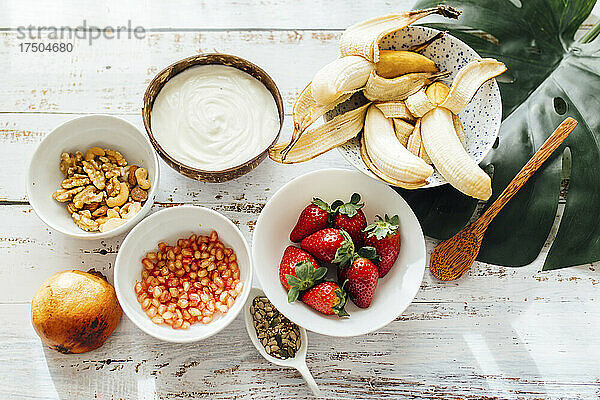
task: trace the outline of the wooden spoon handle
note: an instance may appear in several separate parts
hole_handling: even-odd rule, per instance
[[[564,120],[533,156],[513,179],[501,194],[487,210],[482,215],[477,222],[482,227],[487,227],[498,213],[504,206],[518,191],[549,157],[562,143],[576,127],[578,123],[575,119],[569,117]]]

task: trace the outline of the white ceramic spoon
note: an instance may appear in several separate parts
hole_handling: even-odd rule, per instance
[[[307,367],[306,361],[307,347],[307,334],[305,328],[299,327],[300,333],[301,345],[296,353],[295,357],[286,359],[278,359],[268,354],[258,339],[256,331],[253,324],[253,317],[249,311],[255,297],[261,296],[265,296],[264,292],[260,289],[256,288],[252,288],[247,301],[244,307],[244,316],[246,328],[249,336],[252,342],[262,356],[268,361],[277,365],[282,366],[291,367],[297,369],[305,380],[315,397],[319,398],[322,397],[321,392]]]

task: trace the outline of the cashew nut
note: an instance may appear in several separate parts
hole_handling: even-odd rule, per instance
[[[99,226],[99,230],[102,232],[105,232],[116,228],[126,223],[128,221],[127,220],[119,218],[111,218]]]
[[[141,209],[141,203],[139,202],[133,202],[127,204],[121,208],[121,217],[124,219],[128,220],[134,217]]]
[[[128,185],[124,182],[120,182],[120,187],[119,194],[116,196],[107,198],[106,201],[107,206],[112,208],[114,207],[118,207],[124,204],[128,200],[129,196],[129,189]]]
[[[120,213],[117,206],[116,208],[108,209],[106,215],[109,218],[120,218]]]
[[[135,176],[138,184],[142,189],[147,190],[149,189],[151,185],[149,180],[147,179],[148,175],[148,171],[144,168],[137,168],[135,171]]]
[[[85,161],[89,161],[93,160],[96,156],[105,156],[105,152],[102,148],[98,147],[92,147],[86,152],[85,157]]]

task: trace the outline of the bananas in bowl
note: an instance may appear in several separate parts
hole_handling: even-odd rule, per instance
[[[422,17],[433,14],[456,18],[461,12],[447,6],[441,5],[436,8],[414,11],[367,20],[352,26],[345,31],[340,40],[341,57],[323,67],[301,93],[293,107],[294,130],[290,141],[273,145],[268,153],[273,160],[283,163],[296,163],[311,159],[358,136],[362,130],[360,153],[366,167],[381,180],[402,188],[415,189],[426,185],[435,168],[445,180],[464,193],[480,199],[488,199],[491,194],[490,178],[465,151],[466,136],[458,115],[468,104],[482,84],[506,71],[505,65],[493,59],[476,59],[469,62],[456,74],[450,88],[439,80],[450,75],[449,71],[440,71],[437,64],[422,53],[430,44],[441,37],[443,32],[424,42],[403,50],[380,50],[379,44],[384,35],[401,30]],[[313,123],[340,104],[345,102],[357,92],[361,92],[367,103],[338,115],[322,125],[309,129]]]

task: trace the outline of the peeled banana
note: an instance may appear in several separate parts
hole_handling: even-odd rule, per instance
[[[364,87],[371,73],[375,68],[375,64],[360,56],[348,56],[339,58],[325,66],[317,72],[312,81],[311,86],[312,96],[318,105],[325,105],[333,103],[344,94],[351,93]]]
[[[419,157],[420,148],[422,143],[421,135],[420,130],[421,121],[422,120],[418,119],[411,134],[408,139],[407,145],[406,146],[407,150],[416,156]]]
[[[358,108],[337,116],[323,125],[305,132],[296,142],[284,156],[283,150],[289,147],[289,143],[278,143],[272,146],[269,150],[269,154],[270,158],[277,162],[284,163],[295,163],[307,161],[329,150],[342,144],[358,135],[364,125],[366,111],[370,104],[370,102]]]
[[[461,12],[453,8],[446,5],[438,5],[437,7],[420,10],[404,12],[399,14],[378,17],[361,22],[351,26],[343,34],[340,41],[340,51],[342,56],[353,55],[359,55],[370,61],[375,62],[379,61],[379,42],[385,35],[402,29],[407,26],[424,17],[433,14],[439,14],[446,17],[457,19]]]
[[[450,110],[441,107],[437,107],[423,116],[421,120],[421,136],[426,152],[441,175],[453,186],[460,191],[470,196],[486,201],[491,195],[491,179],[466,152],[461,143],[454,128],[453,116]]]
[[[292,133],[292,138],[285,148],[281,152],[284,160],[287,154],[298,140],[306,129],[318,119],[337,105],[349,99],[353,93],[349,93],[342,95],[334,101],[326,105],[318,105],[312,96],[311,82],[302,91],[294,104],[292,112],[293,114],[294,129]]]
[[[406,189],[416,189],[420,187],[424,186],[425,182],[413,183],[415,184],[400,181],[387,175],[380,170],[373,163],[367,153],[365,142],[363,136],[360,142],[360,151],[361,157],[367,168],[382,180],[392,185]]]
[[[429,85],[426,89],[426,95],[431,102],[436,106],[441,104],[446,98],[450,90],[448,86],[442,82],[436,81]]]
[[[466,149],[466,134],[464,130],[463,126],[459,118],[456,114],[452,114],[453,120],[454,129],[455,129],[457,136],[463,147],[464,148]]]
[[[413,116],[419,118],[426,114],[429,111],[436,107],[436,105],[432,103],[428,97],[424,88],[411,95],[406,98],[405,104],[408,109]]]
[[[471,100],[481,85],[488,80],[497,76],[506,71],[506,65],[494,59],[485,58],[478,60],[474,60],[470,62],[460,70],[454,79],[447,96],[440,106],[446,108],[455,114],[459,114]]]
[[[378,75],[385,78],[394,78],[405,74],[419,72],[425,72],[434,73],[440,71],[435,63],[435,62],[425,56],[415,52],[409,51],[380,50],[380,56],[379,60],[375,65],[375,69]]]
[[[407,122],[401,119],[397,118],[392,118],[396,137],[401,144],[406,147],[408,140],[414,129],[414,126]]]
[[[403,101],[390,101],[388,102],[382,102],[374,103],[375,106],[380,109],[387,118],[397,118],[405,120],[408,122],[413,122],[415,119],[408,109]]]
[[[366,98],[373,101],[382,101],[403,100],[415,93],[435,79],[450,74],[447,72],[442,72],[434,74],[425,72],[421,73],[414,73],[406,74],[396,78],[388,79],[381,77],[374,70],[371,74],[363,91]]]
[[[399,142],[396,136],[392,120],[386,118],[382,112],[375,106],[370,106],[366,115],[363,134],[364,138],[366,152],[370,159],[377,169],[387,176],[397,181],[411,186],[418,185],[424,185],[427,179],[433,172],[433,168],[425,163],[423,160],[412,154]]]

